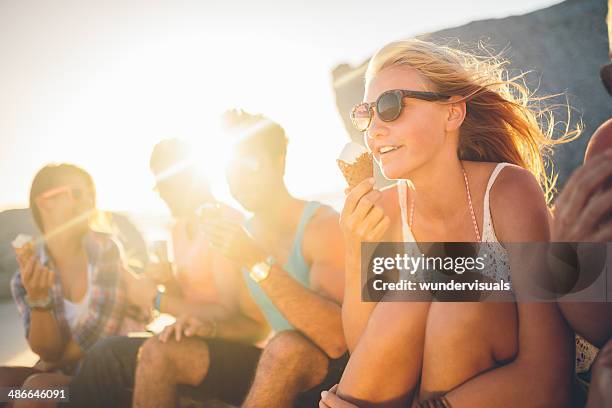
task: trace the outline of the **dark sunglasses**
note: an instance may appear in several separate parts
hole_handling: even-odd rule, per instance
[[[380,119],[385,122],[390,122],[398,118],[402,111],[404,105],[403,98],[407,97],[421,100],[430,101],[448,100],[451,96],[434,92],[403,90],[390,90],[381,94],[374,103],[369,103],[363,102],[353,107],[350,115],[352,123],[357,130],[363,132],[367,130],[372,122],[374,109]]]

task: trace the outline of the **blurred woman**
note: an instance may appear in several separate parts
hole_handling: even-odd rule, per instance
[[[551,111],[540,110],[540,103],[521,82],[522,76],[510,79],[504,68],[506,61],[489,56],[483,58],[445,46],[414,39],[389,44],[372,56],[366,74],[364,102],[355,107],[351,115],[355,127],[364,133],[366,143],[388,179],[398,179],[397,188],[380,191],[374,188],[373,180],[366,180],[348,192],[340,221],[345,234],[347,270],[343,320],[351,357],[338,388],[333,391],[340,397],[364,407],[405,407],[412,401],[433,399],[459,406],[487,406],[560,405],[569,399],[573,366],[571,334],[554,303],[473,302],[361,302],[360,246],[363,241],[446,242],[478,242],[489,257],[482,275],[497,282],[515,280],[519,261],[507,243],[549,241],[548,206],[555,178],[545,172],[545,153],[554,145],[572,140],[579,132],[568,132],[553,140],[554,118]]]
[[[12,294],[22,316],[26,337],[31,349],[41,360],[33,367],[0,367],[0,387],[40,388],[67,384],[75,368],[90,347],[105,336],[143,329],[143,316],[138,308],[127,305],[126,282],[130,278],[124,268],[120,248],[109,235],[92,231],[89,223],[96,215],[96,198],[93,180],[85,170],[70,164],[44,166],[34,178],[30,192],[30,208],[36,224],[42,233],[42,238],[16,249],[19,269],[11,281]]]

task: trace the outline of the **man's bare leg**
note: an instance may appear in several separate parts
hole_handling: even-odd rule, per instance
[[[511,302],[466,302],[462,303],[442,302],[433,302],[430,308],[427,323],[421,383],[419,398],[424,399],[446,392],[478,374],[493,367],[500,361],[508,361],[514,358],[518,351],[518,326],[516,304]]]
[[[185,338],[178,342],[170,340],[166,343],[162,343],[155,337],[146,341],[140,350],[135,381],[133,406],[137,408],[150,408],[173,407],[177,405],[177,385],[182,384],[196,386],[202,382],[206,376],[209,366],[209,349],[205,342],[197,339]]]
[[[320,349],[296,331],[284,331],[277,334],[264,349],[259,362],[252,387],[244,403],[242,408],[277,407],[292,407],[298,394],[314,387],[323,381],[328,371],[329,359]]]
[[[426,322],[430,302],[380,302],[370,316],[368,324],[352,354],[341,380],[337,392],[338,396],[363,408],[378,407],[407,407],[417,386],[421,371]]]

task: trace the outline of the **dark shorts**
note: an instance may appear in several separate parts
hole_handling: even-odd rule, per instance
[[[259,358],[263,350],[254,346],[224,340],[215,339],[206,341],[209,347],[210,363],[209,370],[205,380],[198,387],[181,386],[179,394],[191,397],[197,400],[201,400],[206,397],[213,398],[235,405],[241,405],[247,395],[253,381]],[[296,407],[318,407],[321,392],[330,388],[339,382],[349,357],[347,353],[339,359],[330,360],[327,376],[321,384],[299,395],[296,402]]]
[[[70,386],[71,407],[130,407],[137,359],[138,350],[148,338],[113,337],[103,340],[91,349]],[[204,340],[208,346],[210,359],[209,369],[205,380],[196,387],[183,385],[179,387],[179,396],[200,401],[216,399],[235,405],[240,405],[249,391],[262,350],[252,345],[218,339]],[[296,404],[299,407],[317,407],[321,392],[338,383],[348,360],[348,353],[339,359],[331,360],[327,377],[320,385],[300,395]]]
[[[262,350],[252,345],[218,339],[205,340],[208,347],[210,361],[207,375],[203,382],[196,387],[183,385],[179,387],[179,395],[187,396],[197,400],[208,399],[218,399],[234,405],[240,405],[249,391]]]

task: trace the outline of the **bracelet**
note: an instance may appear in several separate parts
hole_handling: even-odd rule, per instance
[[[53,307],[53,301],[52,297],[48,295],[45,299],[37,300],[31,300],[28,294],[25,297],[25,301],[28,307],[33,310],[51,310]]]
[[[161,313],[161,304],[162,296],[164,293],[165,292],[161,291],[158,290],[154,300],[154,310],[155,310],[159,313]]]

